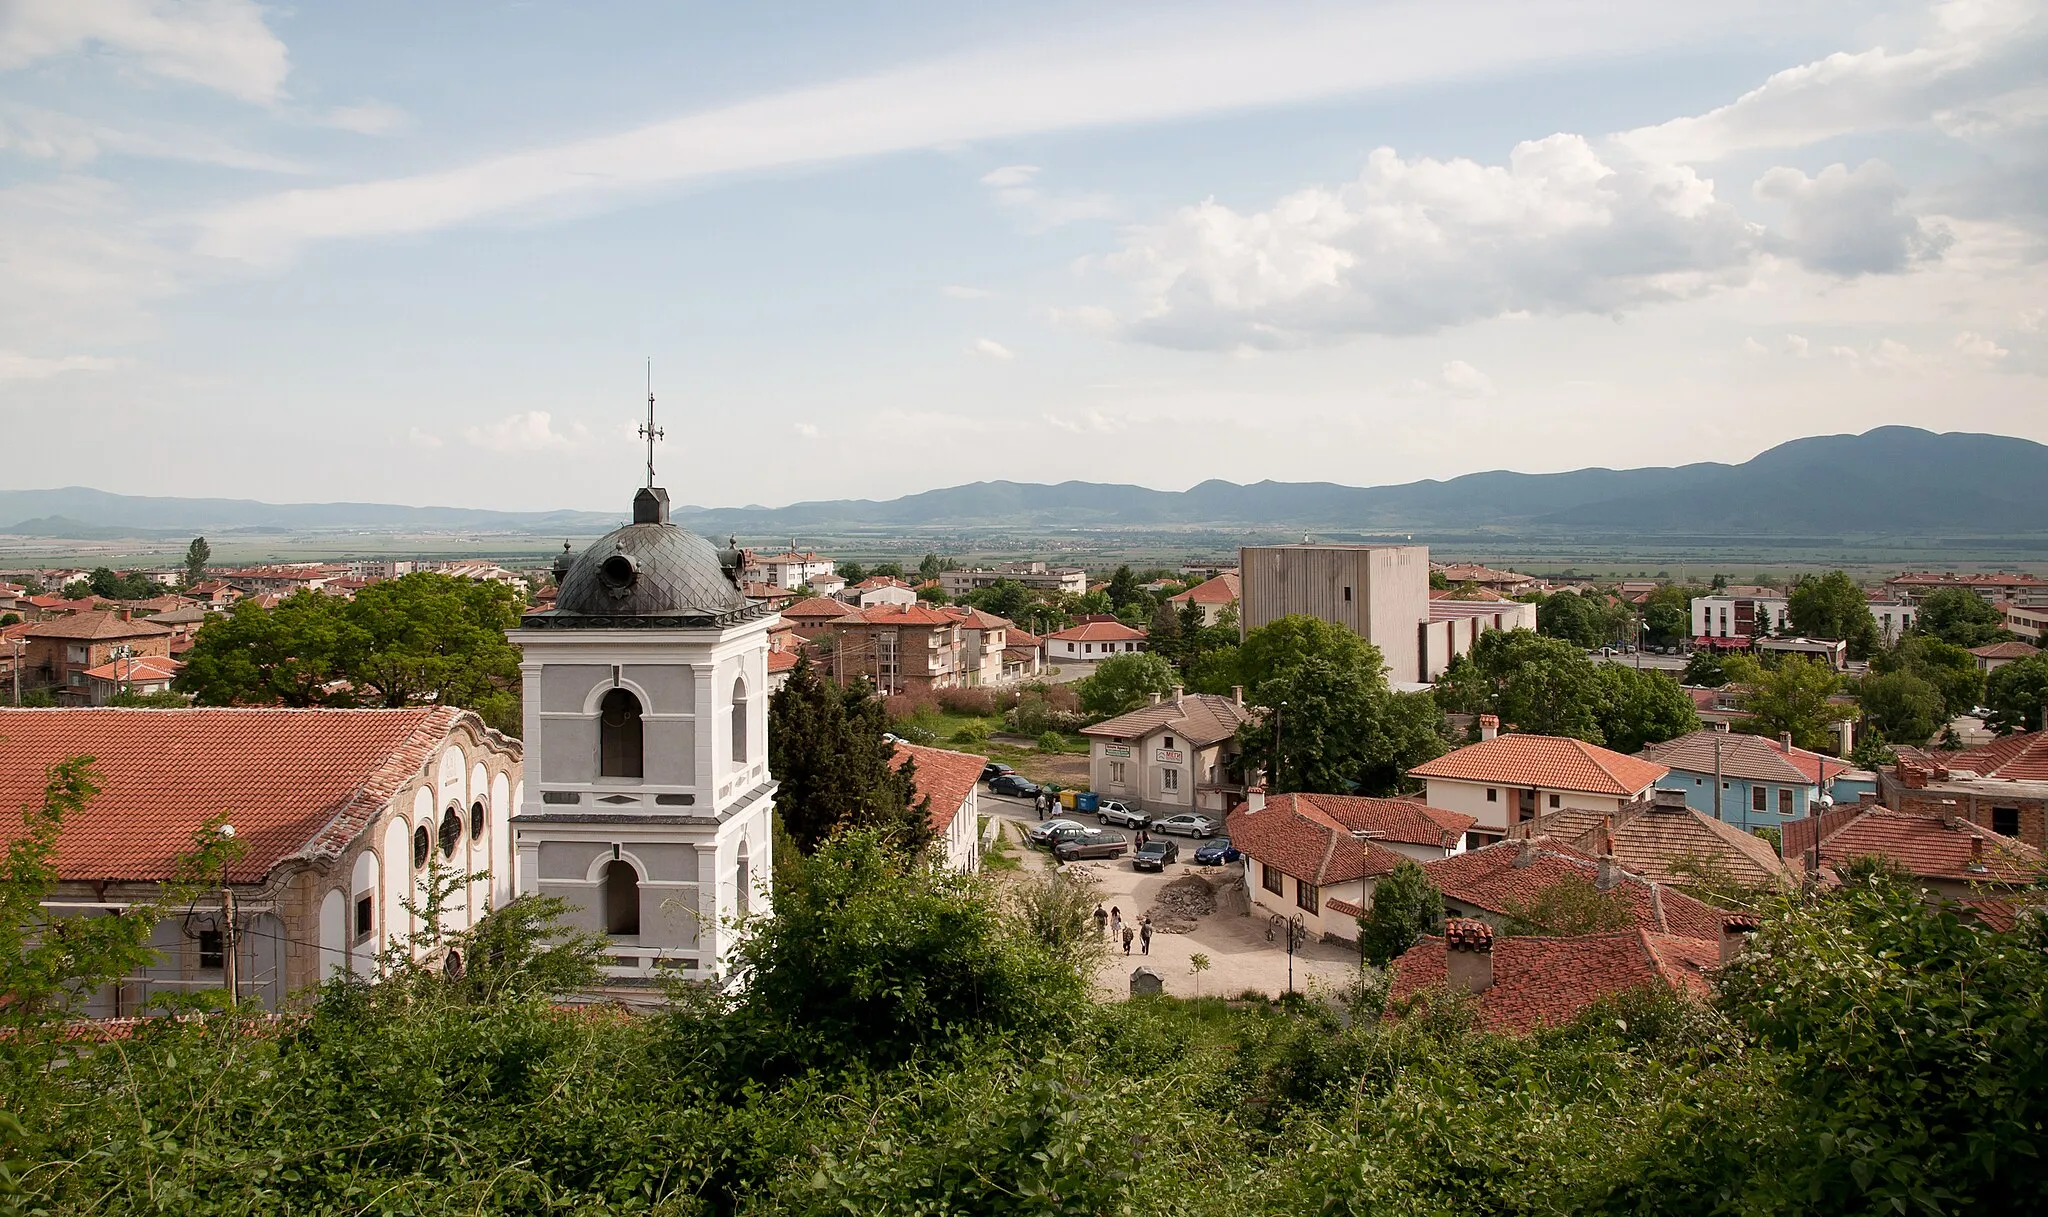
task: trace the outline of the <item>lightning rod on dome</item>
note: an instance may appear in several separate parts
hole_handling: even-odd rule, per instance
[[[646,471],[647,476],[646,487],[652,489],[655,484],[654,449],[655,442],[665,438],[665,433],[655,425],[654,411],[655,399],[651,386],[651,356],[647,362],[647,400],[648,414],[646,423],[639,428],[638,435],[646,441],[648,449]]]

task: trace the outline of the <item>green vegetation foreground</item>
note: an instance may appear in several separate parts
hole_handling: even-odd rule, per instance
[[[904,864],[874,832],[835,837],[781,875],[778,919],[757,922],[738,962],[750,985],[736,997],[696,992],[663,1016],[563,1010],[549,996],[588,978],[596,943],[551,934],[548,902],[519,900],[459,938],[472,965],[458,980],[395,960],[385,983],[332,982],[308,1017],[273,1022],[229,1014],[145,1023],[131,1038],[85,1043],[34,1011],[13,1010],[0,1052],[0,1212],[13,1213],[1316,1213],[1320,1214],[2034,1212],[2048,1185],[2040,1150],[2048,1106],[2048,960],[2039,928],[2000,934],[1968,925],[1877,870],[1833,894],[1776,907],[1709,1011],[1642,994],[1601,1005],[1573,1025],[1517,1041],[1472,1031],[1468,1006],[1442,995],[1390,1020],[1340,1019],[1310,1003],[1090,1002],[1078,970],[1094,946],[1082,900],[1053,880],[995,896],[983,881]],[[1348,1011],[1367,1015],[1366,985]]]

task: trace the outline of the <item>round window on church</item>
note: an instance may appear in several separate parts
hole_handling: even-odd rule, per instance
[[[480,839],[483,833],[486,822],[486,811],[485,804],[480,800],[473,804],[470,810],[469,827],[470,835],[473,840]]]
[[[461,842],[463,830],[462,818],[458,808],[450,807],[444,813],[439,826],[439,846],[444,857],[451,857],[457,845]]]
[[[413,866],[418,867],[424,866],[428,859],[431,846],[431,841],[428,830],[425,825],[417,827],[413,836]]]
[[[636,578],[637,564],[633,556],[622,553],[616,553],[603,560],[599,567],[599,577],[605,585],[615,590],[622,590],[631,586]]]

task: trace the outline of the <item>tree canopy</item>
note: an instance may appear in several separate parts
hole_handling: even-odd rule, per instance
[[[1981,646],[2010,637],[2005,628],[2004,616],[1997,607],[1967,588],[1947,587],[1932,592],[1920,600],[1912,631],[1963,649]]]
[[[519,656],[503,632],[517,624],[521,602],[516,591],[504,585],[423,572],[364,587],[352,601],[304,590],[267,609],[249,598],[202,625],[174,687],[204,705],[369,706],[452,705],[474,710],[493,728],[519,735]]]
[[[2003,734],[2043,729],[2043,703],[2048,700],[2048,654],[2037,654],[2024,659],[2002,665],[1987,676],[1984,703],[1991,712],[1989,725]]]
[[[1737,655],[1723,663],[1731,683],[1744,687],[1737,703],[1750,716],[1734,726],[1739,731],[1776,737],[1789,731],[1795,746],[1809,750],[1832,751],[1836,742],[1833,724],[1858,718],[1856,707],[1836,703],[1831,699],[1842,690],[1842,680],[1828,663],[1795,655],[1784,656],[1775,666],[1766,667],[1751,657]]]
[[[769,703],[768,745],[770,770],[778,784],[777,809],[784,830],[801,852],[815,853],[829,837],[844,831],[872,830],[884,834],[903,855],[916,854],[931,842],[929,798],[917,797],[914,761],[896,769],[891,763],[895,746],[883,738],[891,727],[885,706],[863,679],[841,686],[816,671],[805,654]]]
[[[1843,571],[1837,570],[1822,576],[1802,576],[1794,586],[1788,597],[1788,616],[1793,629],[1803,636],[1847,641],[1850,659],[1866,659],[1879,645],[1878,630],[1862,589]]]
[[[1581,593],[1564,589],[1546,597],[1537,604],[1538,633],[1568,641],[1583,649],[1592,649],[1627,640],[1632,621],[1632,612],[1625,606],[1609,602],[1607,597],[1595,592]]]
[[[1444,920],[1442,895],[1419,864],[1406,858],[1374,885],[1371,903],[1359,920],[1360,946],[1363,959],[1374,966],[1385,967]]]
[[[1972,654],[1964,648],[1925,634],[1908,633],[1895,647],[1871,655],[1870,671],[1879,674],[1900,673],[1910,675],[1934,688],[1940,695],[1944,715],[1951,716],[1968,713],[1983,698],[1985,679]]]
[[[1149,702],[1151,695],[1169,693],[1177,682],[1175,670],[1167,660],[1146,651],[1112,656],[1098,664],[1094,673],[1076,684],[1076,691],[1083,709],[1091,715],[1103,718],[1113,717],[1136,709]]]
[[[206,576],[206,569],[212,557],[211,547],[204,536],[197,536],[189,543],[184,559],[184,584],[188,587],[203,581]]]
[[[1932,685],[1907,671],[1895,671],[1886,674],[1870,673],[1858,683],[1857,692],[1865,724],[1879,732],[1882,740],[1892,743],[1923,745],[1947,723],[1942,694]]]

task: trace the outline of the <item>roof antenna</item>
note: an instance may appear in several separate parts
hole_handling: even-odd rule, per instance
[[[648,392],[647,396],[648,414],[647,422],[638,429],[639,436],[647,442],[648,451],[647,460],[647,488],[651,489],[655,486],[654,447],[656,441],[665,438],[665,433],[655,426],[654,414],[655,398],[651,388],[651,356],[647,362],[647,372]]]

